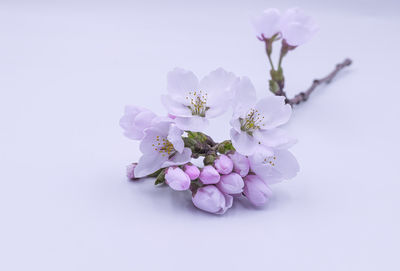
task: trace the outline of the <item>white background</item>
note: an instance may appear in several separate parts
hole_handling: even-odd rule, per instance
[[[183,1],[179,2],[155,1],[12,1],[0,0],[0,270],[314,270],[399,270],[400,144],[399,116],[399,51],[400,7],[396,1]],[[189,193],[171,191],[166,187],[155,187],[150,179],[134,183],[126,181],[125,166],[139,158],[138,143],[124,138],[118,123],[125,104],[143,105],[165,115],[159,97],[165,90],[167,72],[176,66],[192,70],[201,77],[220,66],[239,75],[250,76],[261,98],[267,95],[268,70],[263,44],[256,39],[248,18],[268,7],[286,8],[300,5],[319,22],[320,32],[312,41],[290,53],[284,62],[288,93],[292,95],[307,88],[313,79],[323,76],[346,57],[351,57],[355,63],[339,75],[330,86],[319,88],[307,103],[296,108],[292,119],[286,128],[300,140],[293,150],[301,166],[301,171],[295,179],[273,186],[274,198],[267,208],[256,209],[240,200],[223,216],[210,215],[193,208]],[[218,140],[228,137],[229,114],[214,122],[208,132]]]

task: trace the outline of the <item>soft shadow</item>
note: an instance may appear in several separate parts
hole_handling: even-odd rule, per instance
[[[267,213],[281,208],[291,202],[291,196],[284,190],[274,185],[274,194],[267,205],[260,207],[253,206],[244,196],[236,197],[235,196],[233,205],[223,216],[208,213],[198,209],[193,204],[191,198],[191,193],[187,191],[175,191],[171,189],[166,185],[154,185],[155,178],[146,178],[135,181],[127,181],[127,185],[131,191],[133,197],[137,195],[138,191],[145,198],[150,200],[145,203],[150,204],[156,209],[167,212],[172,208],[176,214],[182,213],[182,215],[186,215],[189,213],[195,217],[212,217],[219,218],[224,217],[229,218],[236,217],[239,212],[241,217],[245,211],[248,215],[255,214],[259,215],[261,211]]]

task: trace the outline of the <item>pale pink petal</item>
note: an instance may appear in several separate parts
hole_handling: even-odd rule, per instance
[[[151,154],[145,154],[140,158],[138,163],[135,169],[135,177],[139,178],[144,177],[158,170],[162,167],[162,165],[168,158],[167,156],[163,156],[158,153],[153,153]]]
[[[278,128],[272,128],[274,129],[264,130],[258,130],[253,133],[253,134],[263,145],[274,148],[288,148],[292,146],[296,143],[296,139],[293,138],[289,136],[285,130]]]
[[[251,136],[245,132],[237,132],[236,130],[232,129],[231,128],[230,132],[232,143],[234,148],[240,153],[244,155],[250,155],[254,153],[258,145],[259,145],[257,141]]]
[[[313,37],[318,31],[318,27],[314,20],[300,9],[298,8],[293,8],[287,10],[283,16],[281,25],[282,33],[282,37],[289,45],[293,46],[297,46],[301,45],[305,43]]]
[[[204,131],[207,126],[208,126],[209,122],[205,117],[195,116],[191,116],[193,117],[176,117],[175,122],[178,127],[179,128],[186,131],[189,130],[194,132],[203,131]]]
[[[258,101],[255,107],[256,110],[264,117],[263,121],[260,125],[261,129],[271,129],[281,125],[287,122],[290,118],[292,112],[292,108],[289,104],[285,104],[285,98],[282,96],[269,96]]]
[[[182,152],[183,153],[180,153],[176,152],[169,160],[164,162],[162,165],[162,167],[166,167],[178,165],[182,165],[187,163],[191,161],[191,159],[192,151],[188,148],[184,148]]]
[[[141,129],[143,130],[151,125],[152,121],[156,116],[157,115],[150,111],[142,111],[136,115],[136,117],[134,121],[134,125],[139,129]]]
[[[232,207],[233,203],[233,197],[230,195],[222,193],[225,200],[225,204],[223,205],[222,209],[215,213],[218,214],[222,214],[226,213],[227,210]]]
[[[296,159],[293,154],[286,150],[275,150],[273,155],[264,156],[261,160],[260,156],[254,155],[249,157],[251,169],[254,173],[266,182],[270,184],[282,181],[284,179],[290,179],[296,176],[299,170],[299,165]]]
[[[186,95],[186,93],[190,91],[194,91],[198,90],[198,79],[195,74],[190,71],[179,68],[175,68],[174,70],[170,71],[167,75],[167,91],[171,94],[176,94],[181,96]]]
[[[233,84],[238,78],[232,73],[228,72],[221,68],[220,67],[203,78],[200,82],[199,86],[199,90],[205,91],[207,94],[207,106],[211,107],[214,105],[219,104],[223,101],[227,102],[232,96],[232,92],[231,88]]]
[[[188,106],[182,103],[175,100],[168,95],[162,95],[161,98],[161,100],[164,106],[168,112],[169,113],[175,116],[180,116],[182,117],[191,116],[192,114],[191,110],[188,107]]]
[[[183,151],[184,147],[184,143],[182,137],[183,131],[176,126],[175,125],[171,125],[169,129],[168,137],[167,138],[170,143],[174,146],[174,149],[180,153]]]
[[[233,93],[234,97],[233,102],[233,107],[235,111],[245,111],[247,112],[249,108],[250,108],[255,104],[257,99],[256,97],[256,93],[255,89],[253,85],[248,77],[243,77],[239,79],[241,80],[236,81],[232,88]]]
[[[232,127],[235,131],[240,133],[241,132],[242,132],[241,128],[241,124],[239,118],[232,118],[230,122],[230,123]]]
[[[290,179],[296,176],[300,169],[297,160],[291,152],[287,150],[276,150],[275,153],[276,158],[275,169],[283,175],[281,176],[285,179]]]
[[[258,36],[261,37],[263,36],[268,39],[272,37],[273,35],[278,33],[280,30],[280,23],[281,15],[279,10],[274,8],[269,8],[271,9],[264,10],[264,12],[260,15],[256,17],[252,20],[252,23]]]

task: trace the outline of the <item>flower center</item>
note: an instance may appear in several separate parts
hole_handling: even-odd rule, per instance
[[[163,157],[167,155],[169,156],[172,154],[174,154],[175,150],[173,144],[170,142],[165,138],[160,138],[160,136],[157,136],[153,144],[151,145],[154,147],[155,151],[159,152]]]
[[[190,106],[187,107],[191,109],[192,115],[199,115],[197,116],[205,117],[205,113],[210,108],[206,106],[207,102],[207,99],[208,93],[200,91],[189,92],[188,96],[186,96],[186,100],[190,101]]]
[[[266,157],[263,161],[263,165],[264,164],[268,166],[275,166],[276,160],[276,156],[268,156],[270,157]]]
[[[257,112],[259,111],[255,109],[250,109],[245,118],[240,118],[241,126],[241,130],[247,132],[251,134],[254,131],[258,129],[260,129],[260,125],[266,125],[261,123],[264,119],[264,116]]]

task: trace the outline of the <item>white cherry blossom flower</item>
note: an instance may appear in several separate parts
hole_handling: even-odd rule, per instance
[[[232,88],[235,94],[234,105],[234,111],[231,123],[232,128],[230,132],[232,143],[236,150],[243,155],[252,155],[261,145],[276,148],[286,148],[294,144],[295,140],[288,136],[284,130],[277,127],[286,123],[290,118],[292,111],[291,106],[285,103],[285,98],[281,96],[271,96],[261,99],[255,103],[255,90],[251,82],[248,78],[244,77]]]
[[[301,45],[305,43],[313,37],[317,32],[319,28],[315,22],[311,17],[304,13],[304,11],[299,8],[291,8],[286,11],[282,17],[281,24],[281,29],[282,37],[286,42],[288,44],[292,46],[297,46]]]
[[[263,13],[257,16],[252,19],[252,23],[256,32],[258,37],[261,39],[269,39],[276,34],[278,34],[280,31],[281,18],[281,14],[279,10],[275,8],[270,8],[265,10],[264,9]]]
[[[202,131],[208,124],[208,118],[214,118],[224,113],[229,108],[229,104],[232,98],[232,94],[231,87],[238,78],[232,73],[226,72],[224,69],[220,68],[212,72],[200,81],[192,72],[180,68],[176,68],[167,74],[167,88],[168,94],[162,96],[162,101],[169,114],[175,116],[175,122],[178,127],[183,130]]]
[[[140,149],[143,154],[138,163],[135,169],[135,177],[139,178],[144,177],[162,168],[177,165],[182,165],[190,161],[192,152],[189,148],[185,148],[182,138],[183,131],[178,128],[171,120],[163,120],[154,124],[149,128],[144,131],[144,137],[140,144]]]

